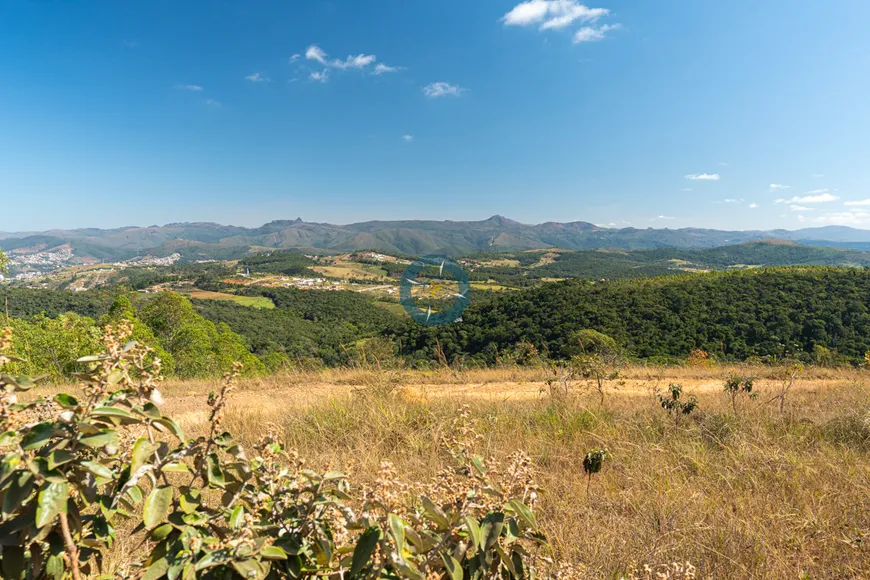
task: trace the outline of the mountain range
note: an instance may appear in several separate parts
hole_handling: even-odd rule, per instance
[[[186,260],[238,258],[251,253],[279,249],[296,249],[307,252],[328,253],[369,250],[415,255],[431,254],[464,255],[480,252],[507,251],[552,248],[575,249],[596,249],[709,248],[767,239],[865,250],[870,249],[870,231],[841,226],[830,226],[793,230],[768,230],[730,231],[695,228],[667,229],[609,228],[582,221],[564,223],[550,222],[534,225],[523,224],[497,215],[483,221],[373,221],[342,225],[305,222],[301,220],[276,220],[255,228],[249,228],[200,222],[108,229],[49,230],[42,232],[0,233],[0,247],[11,256],[50,251],[60,247],[70,247],[78,261],[113,261],[145,256],[160,257],[178,253]]]

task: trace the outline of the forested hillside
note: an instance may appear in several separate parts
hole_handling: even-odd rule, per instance
[[[461,323],[435,329],[409,325],[397,337],[404,353],[420,359],[434,357],[439,344],[449,360],[468,357],[491,363],[521,342],[528,342],[553,357],[562,357],[573,333],[583,329],[594,329],[612,337],[635,358],[672,360],[686,356],[692,349],[702,349],[725,359],[740,360],[752,357],[836,358],[859,362],[870,347],[870,271],[840,268],[776,268],[761,270],[598,283],[576,280],[556,283],[518,292],[501,294],[471,306],[465,312]]]

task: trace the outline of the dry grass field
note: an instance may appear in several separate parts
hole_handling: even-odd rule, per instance
[[[345,470],[356,484],[373,482],[383,459],[392,461],[401,477],[411,483],[432,477],[445,462],[438,442],[447,434],[460,407],[467,404],[479,435],[479,454],[499,459],[519,449],[531,454],[542,489],[537,515],[552,544],[553,556],[579,563],[589,578],[620,578],[632,567],[690,561],[700,578],[870,578],[870,394],[865,373],[809,368],[801,374],[787,397],[784,414],[772,399],[782,385],[781,370],[762,367],[667,369],[638,367],[626,370],[624,383],[608,390],[603,402],[582,383],[570,383],[567,395],[550,391],[545,369],[413,372],[354,370],[291,373],[280,377],[242,382],[234,393],[224,426],[250,444],[274,424],[312,467]],[[164,412],[177,416],[188,433],[197,434],[204,426],[207,394],[217,383],[204,381],[166,383]],[[699,400],[698,410],[678,425],[662,410],[654,394],[676,381]],[[739,400],[736,415],[723,389],[724,377],[733,372],[754,376],[757,398]],[[588,488],[581,459],[592,448],[607,448],[612,456]]]

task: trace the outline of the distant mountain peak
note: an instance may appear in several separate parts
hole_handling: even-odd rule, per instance
[[[484,221],[483,223],[490,223],[496,225],[503,226],[508,225],[519,226],[524,225],[519,222],[510,219],[500,215],[496,214]]]

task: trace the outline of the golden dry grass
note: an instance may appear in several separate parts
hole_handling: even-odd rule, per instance
[[[341,370],[293,373],[280,377],[242,382],[234,393],[224,426],[248,444],[260,437],[268,423],[275,423],[311,466],[349,471],[355,484],[372,482],[383,459],[391,460],[405,479],[416,482],[433,476],[445,462],[438,443],[447,434],[459,405],[468,404],[481,439],[478,452],[501,459],[519,449],[531,454],[545,490],[537,511],[556,555],[584,565],[592,578],[617,578],[633,565],[690,561],[704,578],[870,578],[870,397],[864,372],[807,369],[790,394],[784,416],[770,399],[781,385],[779,369],[748,367],[667,369],[634,367],[626,371],[626,384],[607,395],[603,405],[580,384],[574,384],[566,397],[549,395],[546,370],[516,368],[420,372]],[[204,428],[206,394],[217,387],[213,381],[167,383],[165,412],[179,417],[186,431],[195,434]],[[679,382],[700,401],[699,411],[676,427],[659,406],[652,391],[672,382]],[[741,401],[736,416],[722,390],[722,379],[732,371],[757,377],[758,399]],[[613,457],[587,490],[581,460],[588,449],[606,447]]]

